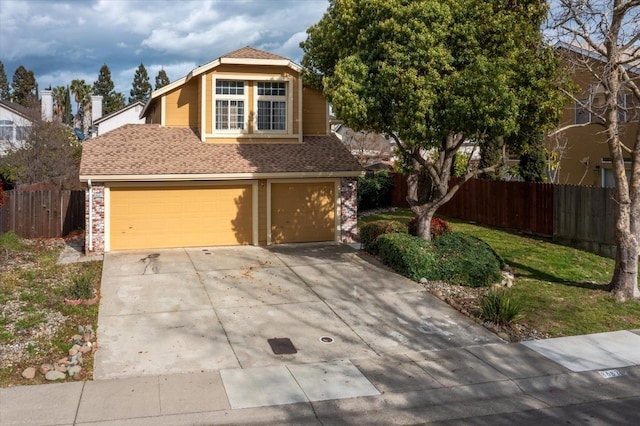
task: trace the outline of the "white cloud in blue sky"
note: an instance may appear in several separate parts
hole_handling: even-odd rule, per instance
[[[152,83],[159,70],[163,67],[172,81],[184,76],[192,69],[224,54],[247,45],[277,53],[299,63],[302,53],[298,43],[306,38],[306,28],[320,20],[328,5],[328,0],[204,0],[182,1],[158,0],[129,1],[123,0],[48,0],[0,0],[0,57],[9,81],[19,64],[34,72],[40,88],[69,84],[74,79],[83,79],[90,85],[96,80],[100,67],[105,63],[109,66],[117,90],[128,97],[135,70],[141,62],[146,66]]]

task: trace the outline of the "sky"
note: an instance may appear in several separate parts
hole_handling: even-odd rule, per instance
[[[306,29],[320,20],[328,6],[328,0],[145,0],[139,1],[117,0],[0,0],[0,58],[10,83],[16,69],[21,65],[34,72],[40,90],[61,85],[65,86],[75,79],[83,79],[89,85],[97,79],[100,67],[105,63],[109,66],[116,89],[128,98],[136,68],[143,62],[153,86],[159,69],[164,69],[172,82],[181,78],[194,68],[247,45],[281,55],[299,64],[303,55],[298,44],[306,38]]]

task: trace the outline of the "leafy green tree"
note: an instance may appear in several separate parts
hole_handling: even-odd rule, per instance
[[[491,137],[486,139],[480,147],[480,155],[479,168],[488,170],[480,175],[481,178],[491,180],[502,180],[502,172],[501,167],[499,167],[492,169],[491,166],[496,165],[504,165],[503,151],[504,143],[504,139],[501,137]]]
[[[38,86],[33,71],[27,70],[24,66],[20,65],[16,70],[13,76],[12,89],[12,94],[14,102],[27,107],[36,102],[38,98]]]
[[[171,83],[164,69],[161,69],[158,74],[155,78],[155,89],[153,90],[157,90]]]
[[[92,92],[95,95],[99,95],[103,97],[103,114],[106,115],[118,110],[125,106],[124,96],[120,93],[115,91],[109,67],[105,64],[99,69],[99,74],[97,80],[93,83]]]
[[[130,92],[129,103],[132,103],[138,101],[146,102],[150,95],[152,90],[152,88],[147,71],[143,64],[141,63],[136,71],[132,84],[132,88]]]
[[[10,88],[7,76],[5,72],[4,65],[1,60],[0,63],[0,100],[9,100],[10,98],[11,93],[10,92]]]
[[[408,201],[417,219],[419,236],[427,240],[431,238],[431,219],[438,208],[449,200],[463,183],[477,174],[495,169],[498,164],[478,170],[469,169],[454,186],[448,185],[455,156],[465,141],[484,143],[490,138],[504,137],[518,132],[520,111],[528,101],[522,94],[522,75],[531,64],[548,59],[549,48],[543,42],[539,26],[546,20],[547,8],[541,0],[503,1],[452,0],[445,2],[437,0],[330,0],[328,10],[319,22],[307,30],[308,38],[300,44],[304,51],[303,64],[307,83],[321,88],[333,107],[333,111],[348,127],[388,134],[395,140],[404,166],[408,172]],[[563,103],[554,104],[555,90],[538,94],[545,101],[537,105],[549,110],[540,116],[548,117],[544,124],[557,123]],[[554,80],[556,70],[552,63],[545,78]]]
[[[526,182],[544,182],[545,179],[547,164],[544,139],[544,135],[540,132],[535,140],[530,138],[520,151],[520,159],[518,167],[518,171],[521,178]]]

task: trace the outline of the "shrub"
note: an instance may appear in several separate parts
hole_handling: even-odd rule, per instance
[[[454,284],[475,287],[486,286],[499,281],[501,277],[500,270],[504,265],[504,261],[490,246],[480,239],[458,232],[450,232],[442,235],[432,241],[437,253],[437,273],[438,279]]]
[[[393,186],[393,181],[390,175],[385,171],[375,173],[371,176],[364,176],[359,178],[358,195],[357,193],[358,203],[358,208],[362,210],[366,210],[384,207],[391,205],[391,193]]]
[[[359,233],[360,241],[364,250],[374,255],[378,255],[378,237],[384,234],[401,233],[406,233],[407,229],[405,225],[397,221],[379,220],[381,221],[375,221],[369,222],[359,228]]]
[[[443,234],[451,231],[450,224],[446,220],[438,218],[432,218],[431,223],[431,238],[433,239]],[[409,221],[408,226],[408,232],[410,235],[417,236],[417,218],[415,217]]]
[[[480,316],[483,320],[492,322],[496,324],[506,325],[510,323],[520,315],[520,303],[512,297],[511,298],[508,290],[500,289],[491,289],[483,296],[480,302]]]
[[[94,287],[95,275],[92,270],[85,270],[75,274],[72,278],[72,283],[67,292],[67,298],[71,300],[88,299],[92,299],[94,296]]]
[[[433,279],[435,267],[435,258],[432,245],[428,242],[417,237],[411,236],[405,233],[383,234],[378,238],[379,256],[382,262],[401,274],[418,282],[422,278]]]

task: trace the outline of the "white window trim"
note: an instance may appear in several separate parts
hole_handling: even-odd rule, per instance
[[[235,136],[249,134],[249,111],[248,107],[249,103],[248,84],[247,80],[241,76],[218,75],[214,75],[212,79],[212,136]],[[244,103],[243,113],[244,111],[244,129],[216,129],[216,104],[217,100],[242,100]],[[216,94],[216,85],[217,81],[243,81],[244,91],[244,95],[220,95]]]
[[[285,77],[281,78],[257,79],[255,82],[253,89],[253,109],[254,113],[253,122],[253,132],[257,135],[293,135],[293,78]],[[258,130],[258,100],[276,101],[280,101],[284,100],[286,103],[286,117],[285,130]],[[258,95],[258,82],[285,82],[286,95],[284,97],[280,96],[264,95]]]

